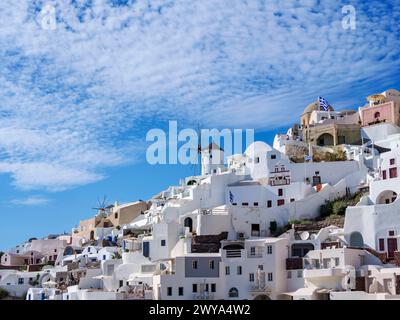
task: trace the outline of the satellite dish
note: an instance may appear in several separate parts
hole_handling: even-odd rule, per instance
[[[300,236],[301,240],[308,240],[310,236],[309,232],[305,231],[301,233]]]

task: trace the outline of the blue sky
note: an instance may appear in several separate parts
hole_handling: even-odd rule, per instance
[[[326,97],[336,109],[357,107],[363,104],[367,95],[390,88],[400,89],[399,40],[400,3],[393,1],[308,1],[204,0],[200,1],[86,0],[41,1],[37,0],[3,0],[0,5],[0,213],[3,219],[0,228],[0,249],[5,249],[29,237],[68,231],[82,219],[90,217],[98,198],[106,194],[109,200],[124,202],[147,198],[193,172],[192,167],[179,165],[151,166],[145,163],[146,133],[150,128],[165,127],[168,120],[177,120],[180,127],[229,128],[255,128],[257,137],[271,142],[274,134],[296,121],[306,105],[314,101],[319,94]],[[46,3],[54,6],[57,18],[55,30],[44,30],[41,26],[41,10]],[[352,4],[356,11],[356,30],[342,28],[342,6]]]

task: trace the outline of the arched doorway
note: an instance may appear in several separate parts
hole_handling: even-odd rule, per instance
[[[193,221],[192,218],[188,217],[184,219],[184,227],[188,227],[189,228],[189,232],[192,232],[193,225]]]
[[[379,204],[389,204],[393,202],[397,199],[397,193],[391,190],[385,190],[379,194],[376,200],[376,203]]]
[[[255,296],[254,300],[271,300],[271,299],[268,295],[264,294],[260,294],[256,296]]]
[[[235,298],[239,297],[239,293],[237,288],[234,287],[230,289],[229,292],[229,297],[231,298]]]
[[[362,235],[360,232],[352,232],[350,235],[350,246],[353,247],[362,248],[364,247],[364,243]]]
[[[334,138],[331,134],[327,133],[325,133],[321,135],[317,138],[317,145],[320,146],[329,146],[334,145]]]
[[[291,248],[293,257],[299,257],[301,258],[305,256],[309,251],[314,250],[314,245],[311,243],[296,243],[298,244],[293,244]]]
[[[93,229],[90,233],[90,240],[94,240],[94,232]]]

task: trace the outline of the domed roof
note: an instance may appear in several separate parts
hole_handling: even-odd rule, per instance
[[[317,101],[308,105],[304,110],[303,114],[311,113],[312,111],[316,111],[323,110],[320,106],[318,101]],[[330,111],[334,111],[333,107],[330,104],[328,110]]]
[[[319,106],[317,102],[314,102],[310,104],[305,108],[303,113],[305,114],[307,113],[311,113],[312,111],[319,110]]]
[[[248,147],[245,152],[246,155],[250,156],[255,154],[255,152],[260,153],[265,153],[270,151],[273,150],[271,146],[270,146],[264,142],[260,141],[257,141],[248,146]]]

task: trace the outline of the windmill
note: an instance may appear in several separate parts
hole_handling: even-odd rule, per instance
[[[98,207],[91,208],[94,210],[97,210],[98,214],[104,217],[106,216],[109,210],[112,206],[113,205],[107,205],[107,197],[104,195],[102,199],[98,198]]]

